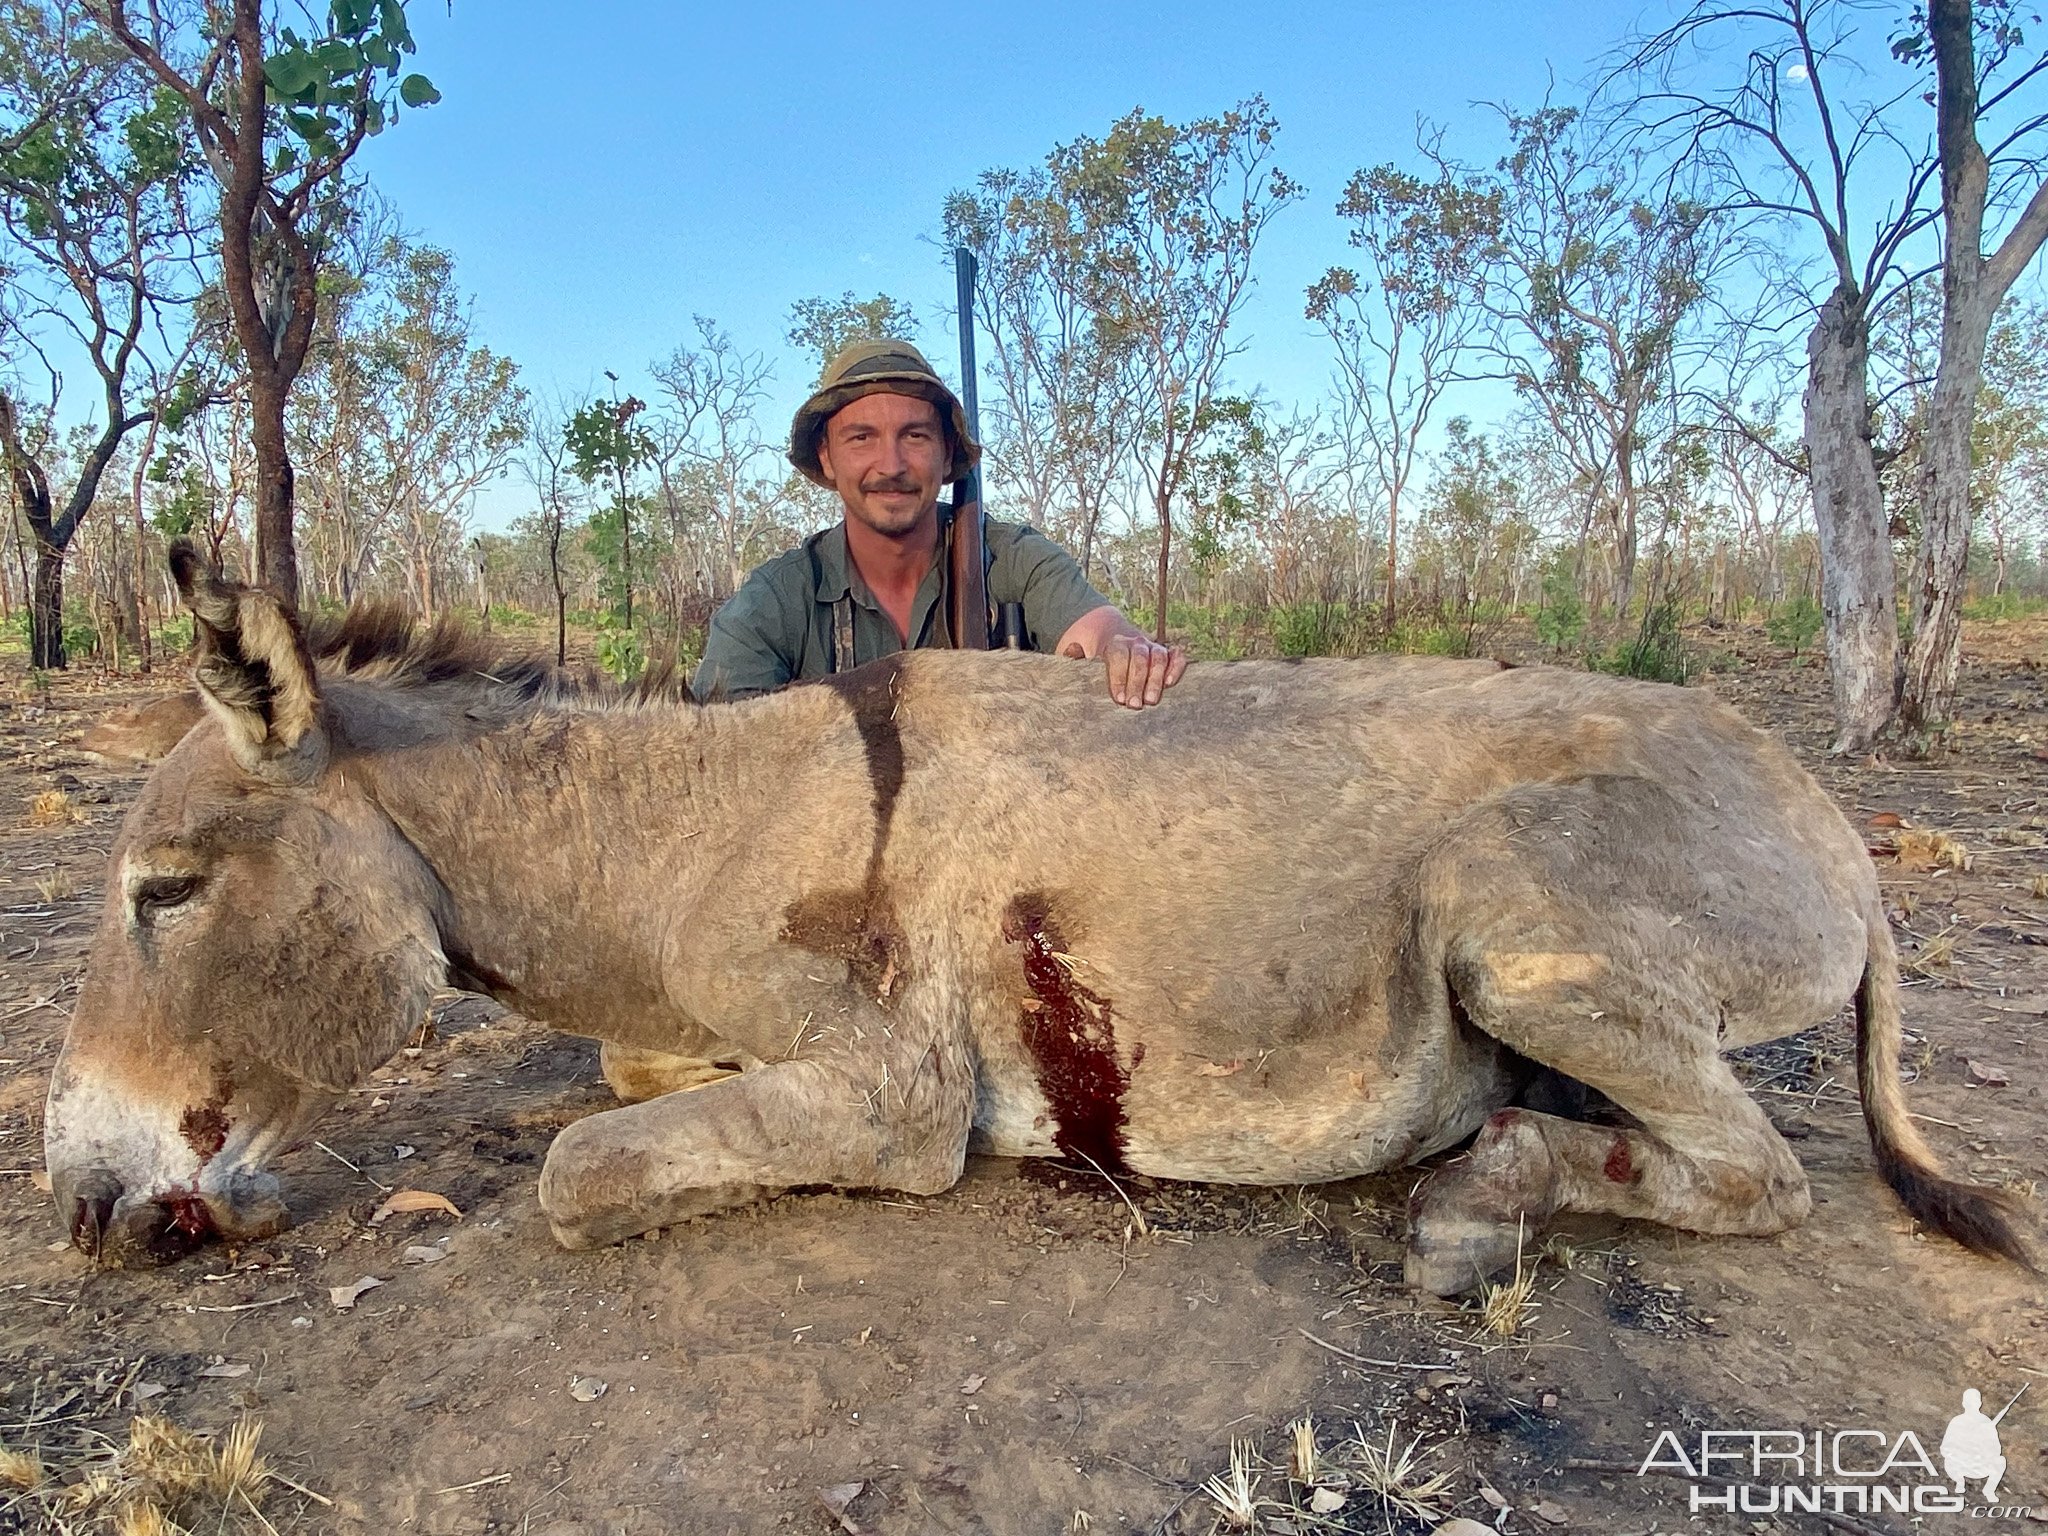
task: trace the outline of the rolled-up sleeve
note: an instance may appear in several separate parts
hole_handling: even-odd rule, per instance
[[[704,655],[690,684],[698,700],[743,697],[779,689],[795,679],[805,629],[810,617],[774,577],[773,563],[756,571],[713,615],[708,631]]]
[[[989,583],[992,602],[1022,604],[1031,649],[1049,652],[1075,621],[1110,601],[1090,585],[1076,560],[1065,548],[1027,525],[991,522],[987,531],[992,550]]]

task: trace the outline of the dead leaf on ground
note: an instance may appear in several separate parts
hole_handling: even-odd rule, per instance
[[[402,1259],[405,1264],[430,1264],[438,1262],[449,1256],[446,1248],[437,1244],[432,1246],[424,1245],[410,1245],[404,1249]]]
[[[1900,831],[1893,843],[1892,852],[1901,868],[1912,870],[1929,870],[1946,867],[1965,872],[1971,867],[1972,859],[1964,845],[1946,834],[1928,829],[1908,828]]]
[[[1869,817],[1867,823],[1870,827],[1891,828],[1903,828],[1906,824],[1904,819],[1896,813],[1882,812]]]
[[[393,1214],[440,1211],[461,1220],[462,1212],[447,1197],[434,1192],[409,1188],[394,1191],[378,1207],[369,1220],[372,1227],[379,1226]]]
[[[2007,1070],[2002,1067],[1972,1059],[1966,1065],[1968,1078],[1974,1085],[1988,1087],[2006,1087],[2010,1080]]]
[[[1345,1495],[1336,1489],[1328,1487],[1318,1487],[1311,1496],[1309,1506],[1311,1512],[1321,1515],[1331,1514],[1341,1509],[1346,1501]]]
[[[1466,1517],[1454,1517],[1432,1528],[1431,1536],[1498,1536],[1491,1527]]]
[[[48,1194],[53,1192],[52,1178],[49,1172],[43,1169],[38,1169],[31,1172],[30,1179],[32,1186],[41,1193]]]
[[[239,1378],[250,1374],[252,1367],[246,1363],[225,1363],[208,1366],[197,1373],[202,1378]]]
[[[1483,1500],[1491,1507],[1497,1510],[1512,1507],[1506,1497],[1488,1483],[1482,1480],[1478,1483],[1478,1490]]]
[[[608,1382],[591,1376],[579,1376],[571,1378],[567,1389],[571,1397],[577,1401],[585,1403],[593,1402],[605,1395],[609,1386]]]
[[[1243,1069],[1246,1063],[1242,1058],[1225,1063],[1206,1062],[1196,1068],[1196,1075],[1221,1078],[1234,1075]]]
[[[818,1498],[828,1512],[850,1536],[867,1536],[867,1530],[850,1516],[848,1511],[852,1503],[866,1488],[866,1481],[855,1481],[817,1490]]]
[[[379,1278],[367,1275],[348,1285],[330,1287],[330,1300],[335,1309],[345,1311],[352,1309],[362,1294],[387,1283]]]
[[[1562,1506],[1547,1500],[1540,1500],[1527,1507],[1531,1513],[1549,1524],[1562,1526],[1569,1523],[1570,1516]]]
[[[972,1395],[978,1392],[985,1383],[986,1377],[980,1374],[972,1374],[961,1385],[959,1389],[962,1395]]]

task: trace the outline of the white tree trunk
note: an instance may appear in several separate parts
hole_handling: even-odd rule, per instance
[[[1897,698],[1897,631],[1893,556],[1872,448],[1868,388],[1868,326],[1861,300],[1838,291],[1823,307],[1808,342],[1809,370],[1804,405],[1805,431],[1822,568],[1822,602],[1837,726],[1833,752],[1859,752],[1869,748],[1889,724]]]

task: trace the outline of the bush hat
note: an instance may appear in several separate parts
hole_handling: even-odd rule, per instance
[[[938,407],[949,426],[954,453],[946,480],[957,483],[980,461],[982,448],[972,439],[961,403],[915,346],[901,340],[883,339],[854,342],[835,356],[826,368],[813,395],[798,409],[792,424],[788,453],[789,462],[812,483],[831,488],[821,468],[819,443],[830,418],[857,398],[878,393],[894,393],[925,399]]]

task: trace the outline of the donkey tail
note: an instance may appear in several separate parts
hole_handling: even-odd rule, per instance
[[[1866,964],[1855,1000],[1858,1075],[1864,1117],[1880,1173],[1912,1215],[1925,1226],[1941,1231],[1975,1253],[2009,1259],[2032,1271],[2038,1271],[2015,1226],[2016,1205],[2006,1193],[1946,1176],[1915,1126],[1907,1106],[1900,1071],[1901,1027],[1897,954],[1882,906],[1876,904],[1866,920],[1868,943]]]

